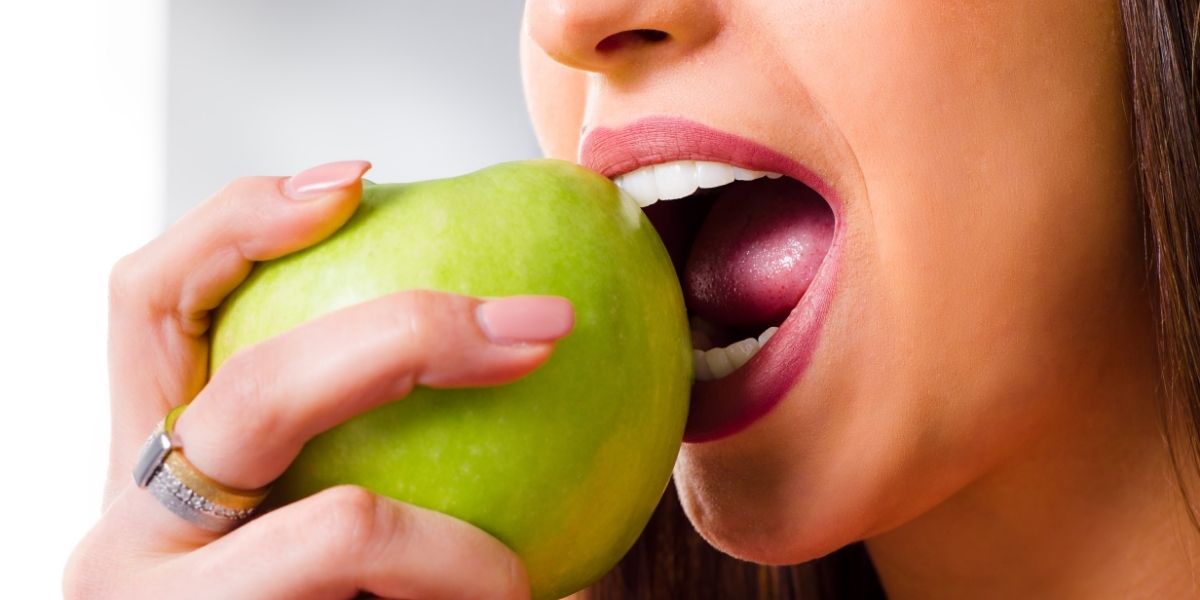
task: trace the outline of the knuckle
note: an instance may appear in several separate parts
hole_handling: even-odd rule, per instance
[[[238,177],[226,185],[216,196],[219,211],[234,215],[228,219],[249,231],[268,231],[271,225],[272,211],[268,209],[269,203],[254,200],[263,198],[264,192],[277,181],[273,178],[254,176]]]
[[[69,600],[112,597],[110,575],[113,570],[102,563],[104,554],[98,553],[91,543],[94,531],[88,535],[71,554],[63,571],[62,580],[62,591],[64,599]]]
[[[144,247],[117,260],[110,271],[108,281],[109,297],[112,305],[117,306],[128,304],[130,300],[144,294],[145,282],[143,261]]]
[[[393,349],[392,356],[402,357],[408,384],[431,383],[439,369],[452,369],[463,360],[461,340],[471,338],[458,335],[463,329],[464,316],[469,314],[473,301],[468,297],[449,293],[426,290],[411,290],[394,294],[386,307],[387,317],[393,321],[386,334],[388,343]]]
[[[381,524],[380,513],[383,508],[377,496],[361,487],[345,485],[327,489],[314,498],[315,524],[312,530],[324,544],[325,549],[334,560],[373,555],[373,545],[381,534],[394,535],[392,531],[382,532],[378,531]]]
[[[436,340],[450,299],[447,295],[429,290],[410,290],[393,295],[394,304],[390,313],[397,322],[394,330],[401,336],[400,343],[415,345],[422,348],[427,347]]]
[[[412,290],[399,293],[393,296],[394,307],[389,313],[396,321],[393,330],[398,337],[398,343],[402,345],[414,344],[420,348],[431,336],[426,316],[436,307],[432,293],[424,290]]]
[[[63,573],[62,582],[62,590],[64,599],[71,600],[88,597],[89,583],[88,579],[84,574],[81,563],[83,559],[80,555],[80,549],[77,549],[70,557]]]

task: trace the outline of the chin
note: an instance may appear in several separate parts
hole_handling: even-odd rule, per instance
[[[677,468],[676,485],[684,511],[700,536],[714,548],[734,558],[764,565],[789,565],[802,563],[825,556],[856,540],[852,536],[840,534],[834,522],[813,528],[809,520],[789,514],[785,507],[765,506],[760,503],[742,502],[743,498],[731,498],[720,490],[714,490],[702,482],[679,475],[681,471]],[[738,485],[732,481],[727,485]]]
[[[767,418],[749,430],[725,440],[700,444],[685,444],[675,467],[674,481],[684,511],[698,533],[714,548],[735,558],[765,565],[792,565],[819,558],[862,539],[868,529],[862,497],[839,493],[835,485],[818,487],[806,482],[826,479],[804,477],[789,450],[778,446],[791,437],[777,437],[768,431],[774,427],[786,427],[786,420]]]

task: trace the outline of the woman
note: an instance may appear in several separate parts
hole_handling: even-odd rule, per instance
[[[577,160],[614,178],[643,204],[684,194],[646,209],[675,251],[701,345],[724,344],[752,329],[780,327],[751,362],[731,373],[716,372],[703,353],[686,443],[674,472],[681,505],[698,534],[724,554],[765,565],[802,564],[861,540],[889,597],[1186,597],[1199,595],[1200,531],[1194,521],[1200,401],[1200,169],[1197,164],[1196,0],[894,2],[638,1],[529,0],[522,40],[528,102],[542,146],[549,156]],[[207,312],[246,275],[251,263],[295,251],[328,235],[353,212],[366,162],[325,165],[287,179],[254,178],[237,181],[114,269],[111,318],[113,448],[105,515],[75,552],[65,577],[68,597],[203,593],[225,597],[349,597],[362,590],[385,597],[519,597],[526,593],[521,565],[501,544],[462,522],[345,487],[275,510],[225,536],[193,526],[127,480],[140,444],[171,407],[195,399],[175,426],[197,471],[229,487],[251,490],[271,482],[310,436],[419,383],[470,385],[509,380],[535,369],[570,326],[570,307],[555,298],[526,297],[489,303],[446,295],[402,294],[352,308],[267,343],[205,385]],[[599,596],[775,596],[839,592],[836,570],[865,564],[837,553],[831,567],[768,569],[708,555],[673,518],[670,501],[624,564],[593,591]],[[783,174],[697,196],[688,191],[734,167]],[[789,242],[824,239],[803,257],[788,253]],[[795,213],[801,195],[825,206],[804,216]],[[403,383],[364,394],[362,381]],[[304,347],[340,348],[314,357]]]

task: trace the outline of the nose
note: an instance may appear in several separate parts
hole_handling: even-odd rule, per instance
[[[526,24],[529,36],[554,60],[567,66],[588,71],[601,72],[616,70],[652,56],[679,53],[702,45],[714,36],[718,29],[719,18],[711,0],[528,0],[526,7]]]

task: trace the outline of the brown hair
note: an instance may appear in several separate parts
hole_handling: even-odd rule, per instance
[[[1200,27],[1200,0],[1121,0],[1128,64],[1130,125],[1138,186],[1146,223],[1146,259],[1155,284],[1156,329],[1161,373],[1161,411],[1174,468],[1195,525],[1200,529],[1196,499],[1199,492],[1189,487],[1200,474],[1200,94],[1200,64],[1198,50]],[[739,561],[713,550],[695,532],[683,514],[673,487],[669,487],[645,531],[619,565],[590,589],[592,600],[687,598],[775,599],[886,598],[861,542],[825,557],[808,563],[785,567],[768,567]]]
[[[1200,67],[1197,43],[1200,32],[1200,0],[1123,0],[1130,85],[1131,124],[1139,183],[1147,229],[1147,260],[1156,284],[1157,339],[1162,381],[1162,415],[1176,475],[1189,506],[1192,523],[1200,529],[1192,483],[1200,469]]]

